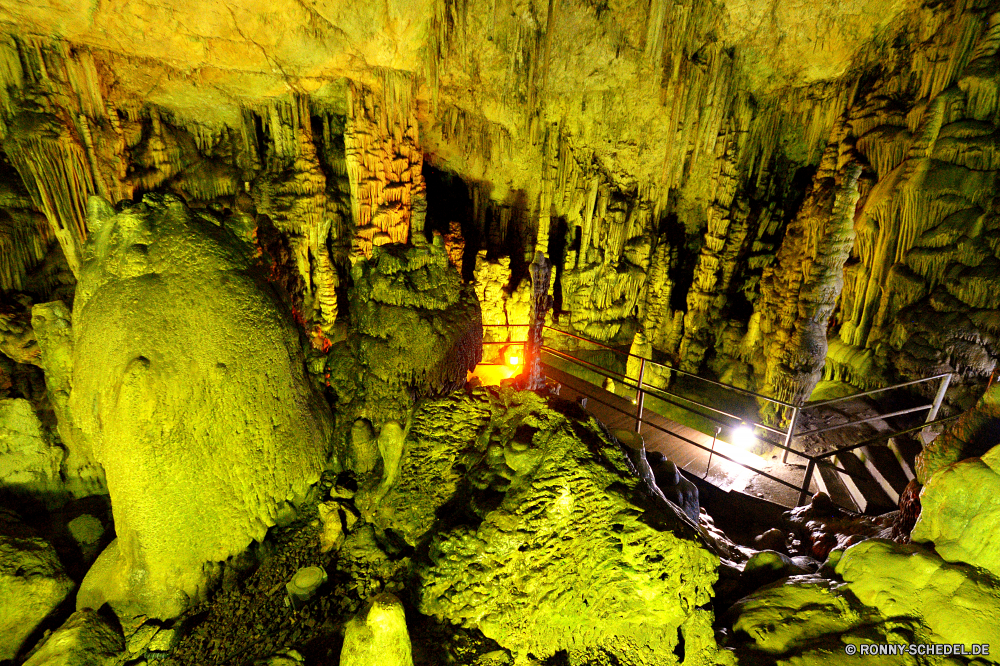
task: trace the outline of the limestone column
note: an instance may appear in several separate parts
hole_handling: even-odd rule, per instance
[[[529,332],[525,348],[526,356],[524,372],[521,377],[521,387],[527,390],[537,390],[545,385],[544,377],[541,370],[540,354],[543,341],[543,330],[546,316],[553,300],[549,293],[552,266],[545,254],[537,251],[534,261],[529,267],[532,285],[532,292],[531,313],[529,321]]]
[[[834,129],[833,138],[825,152],[812,186],[796,218],[789,226],[774,265],[764,271],[758,309],[762,342],[755,364],[763,392],[781,400],[799,402],[807,399],[821,377],[826,357],[828,324],[843,286],[843,267],[853,247],[855,209],[859,198],[858,185],[861,166],[842,142],[844,124],[843,117]]]

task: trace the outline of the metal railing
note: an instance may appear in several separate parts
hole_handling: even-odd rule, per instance
[[[922,430],[955,419],[957,415],[940,419],[936,418],[952,378],[951,372],[832,399],[798,405],[763,395],[759,393],[706,378],[546,325],[543,329],[584,342],[614,353],[638,360],[639,364],[637,378],[629,377],[627,365],[625,373],[614,371],[573,355],[567,351],[543,345],[540,352],[578,365],[601,376],[618,381],[636,393],[634,414],[593,395],[587,397],[614,410],[634,418],[636,432],[646,425],[709,453],[709,468],[713,454],[789,488],[799,491],[798,505],[805,503],[818,464],[830,465],[838,472],[851,476],[849,472],[827,460],[839,454],[867,446],[891,437]],[[800,417],[806,411],[938,379],[942,380],[932,403],[884,414],[853,420],[831,426],[796,432]],[[689,377],[727,391],[769,402],[786,411],[788,428],[780,429],[660,387],[654,386],[645,381],[647,367],[657,367],[676,375]],[[801,484],[794,484],[715,450],[715,442],[723,427],[732,427],[747,426],[778,436],[782,441],[764,440],[783,450],[782,462],[786,464],[790,453],[806,460],[805,470]],[[902,430],[885,433],[851,446],[842,447],[820,454],[812,454],[791,448],[794,438],[818,434],[846,427],[918,412],[928,409],[928,415],[923,424]],[[715,424],[716,429],[711,448],[669,430],[643,417],[647,393],[665,403],[692,413]],[[507,340],[503,341],[485,341],[484,345],[518,345],[526,341]],[[483,327],[521,328],[529,325],[488,324]]]

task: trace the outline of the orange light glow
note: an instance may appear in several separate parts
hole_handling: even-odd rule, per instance
[[[517,355],[513,355],[508,358],[508,364],[512,366],[516,366],[520,364],[520,359]]]

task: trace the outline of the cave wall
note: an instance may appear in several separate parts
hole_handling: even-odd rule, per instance
[[[535,2],[438,2],[368,5],[240,2],[205,10],[178,0],[166,4],[106,3],[90,6],[0,4],[4,35],[0,52],[0,148],[6,161],[0,243],[19,248],[0,263],[4,290],[22,289],[55,242],[72,272],[83,260],[85,197],[97,193],[115,204],[160,189],[232,218],[279,257],[274,269],[317,348],[326,348],[345,299],[351,265],[385,242],[421,242],[436,231],[458,239],[464,276],[497,299],[483,308],[486,323],[524,323],[527,262],[537,249],[554,259],[555,323],[565,329],[781,396],[808,395],[815,371],[791,387],[765,374],[761,359],[823,367],[823,349],[797,342],[764,350],[757,324],[775,298],[760,298],[769,273],[794,270],[779,255],[792,221],[809,215],[800,209],[825,146],[833,140],[856,152],[861,166],[855,240],[842,278],[836,265],[821,278],[830,305],[810,326],[836,330],[825,375],[867,386],[949,367],[977,376],[993,370],[998,309],[989,285],[996,258],[991,192],[995,182],[996,42],[992,4],[967,0],[936,4],[885,2],[811,8],[807,27],[799,6],[768,13],[762,4]],[[944,336],[928,329],[920,312],[945,313],[955,332]],[[797,235],[783,252],[815,260],[816,245],[799,246]]]

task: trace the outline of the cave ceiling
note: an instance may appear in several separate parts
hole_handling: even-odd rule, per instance
[[[4,161],[3,289],[22,290],[56,241],[74,275],[84,259],[87,197],[96,194],[116,205],[162,190],[205,210],[238,212],[245,232],[267,216],[291,274],[284,279],[302,323],[328,336],[347,300],[350,266],[384,243],[404,243],[440,232],[465,280],[477,283],[486,323],[520,323],[527,314],[527,295],[517,290],[536,249],[553,255],[556,310],[562,325],[574,332],[786,397],[807,395],[820,372],[866,386],[951,368],[981,376],[994,368],[999,305],[987,285],[1000,262],[992,193],[997,173],[997,6],[981,0],[942,2],[648,2],[488,0],[363,3],[297,1],[27,3],[0,1],[0,140]],[[921,328],[913,312],[947,312],[959,333],[945,336]],[[51,269],[41,283],[58,281]]]
[[[640,182],[660,175],[664,150],[679,121],[662,123],[664,114],[689,118],[714,104],[719,115],[738,89],[762,95],[842,77],[860,50],[888,27],[903,9],[903,0],[815,4],[806,2],[605,2],[391,1],[385,3],[280,1],[27,3],[8,0],[0,4],[0,21],[7,32],[27,41],[85,51],[108,99],[137,99],[174,112],[180,118],[209,127],[239,124],[238,106],[303,94],[320,103],[344,106],[344,79],[377,83],[384,77],[413,78],[422,127],[430,142],[450,106],[512,136],[514,154],[523,152],[520,140],[533,116],[561,123],[584,144],[599,152],[609,168]],[[522,186],[515,169],[511,174],[478,173],[499,186]],[[461,150],[442,141],[426,147],[443,158]],[[692,77],[699,89],[693,102],[682,88]],[[483,171],[482,165],[470,164],[463,171]]]

